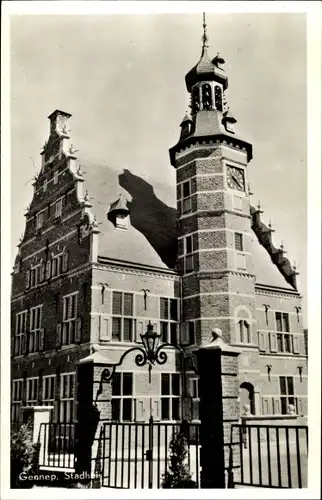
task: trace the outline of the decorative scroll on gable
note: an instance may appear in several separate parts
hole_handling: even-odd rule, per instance
[[[261,215],[263,212],[259,206],[256,208],[250,205],[250,212],[252,220],[252,228],[255,233],[260,244],[266,249],[270,256],[272,261],[276,266],[287,282],[297,291],[296,276],[299,274],[296,270],[295,266],[292,266],[290,260],[285,255],[284,247],[276,248],[273,243],[272,238],[272,234],[274,231],[269,223],[268,227],[261,219]]]

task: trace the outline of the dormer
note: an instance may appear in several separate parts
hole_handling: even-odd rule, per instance
[[[110,205],[109,211],[107,213],[107,217],[109,221],[113,223],[116,228],[126,230],[128,226],[129,222],[129,217],[130,211],[122,195],[120,193],[119,199],[114,202]]]

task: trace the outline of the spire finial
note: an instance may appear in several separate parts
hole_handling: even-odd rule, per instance
[[[205,49],[208,48],[207,41],[208,43],[207,28],[206,19],[206,15],[204,11],[203,14],[203,28],[202,45],[202,55],[204,55]]]

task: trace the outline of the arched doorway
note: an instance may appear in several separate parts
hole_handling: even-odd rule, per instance
[[[240,385],[239,391],[240,395],[240,409],[242,414],[244,411],[244,406],[247,405],[249,406],[250,414],[254,415],[255,414],[254,393],[254,387],[251,383],[245,382]]]

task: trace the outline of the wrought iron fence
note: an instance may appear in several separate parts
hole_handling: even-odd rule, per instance
[[[134,423],[104,422],[102,432],[102,487],[141,489],[162,487],[162,480],[170,464],[170,442],[179,432],[183,432],[186,438],[187,448],[186,464],[196,484],[196,488],[200,488],[200,462],[199,423],[184,423],[154,422],[152,417],[148,423]]]
[[[239,485],[278,488],[307,488],[308,452],[308,426],[281,426],[249,425],[237,424],[232,426],[232,442],[239,443],[237,447],[231,445],[230,452],[236,456],[231,457],[230,463],[239,462],[240,469],[234,468],[234,484]]]
[[[74,466],[75,424],[71,423],[41,423],[38,441],[40,445],[39,460],[39,467],[44,468],[52,469],[59,468],[74,470]]]

